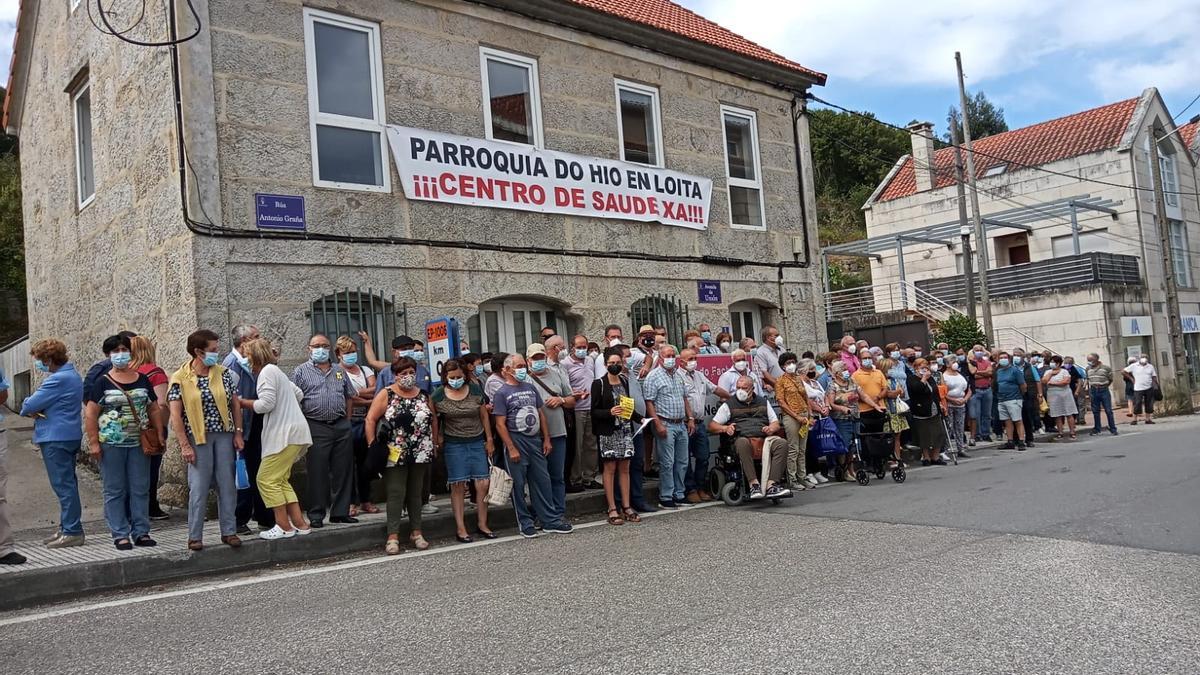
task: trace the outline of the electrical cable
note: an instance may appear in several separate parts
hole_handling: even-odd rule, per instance
[[[192,0],[185,0],[195,22],[195,28],[193,32],[185,37],[179,39],[175,34],[175,28],[171,32],[173,38],[165,41],[145,41],[126,37],[123,32],[116,30],[109,21],[101,0],[95,0],[101,21],[108,30],[107,34],[114,36],[123,41],[137,46],[148,47],[173,47],[191,40],[199,36],[202,26],[200,15],[194,6]],[[172,27],[175,23],[174,16],[175,1],[171,0],[168,4],[169,23]],[[89,4],[89,17],[91,16]]]
[[[92,12],[92,8],[90,0],[86,3],[86,9],[89,20],[95,29],[103,34],[118,37],[128,33],[141,24],[145,16],[147,0],[142,0],[140,13],[137,19],[124,30],[112,32],[103,28],[96,22]],[[100,0],[97,0],[97,4],[98,10],[103,16],[104,10],[100,3]]]
[[[1078,181],[1137,191],[1154,192],[1154,188],[1139,187],[1095,179],[1087,178],[1046,168],[1043,166],[1028,164],[981,151],[972,147],[969,152],[979,156],[985,157],[1023,168],[1033,169],[1049,174],[1068,178]],[[834,109],[861,117],[882,125],[912,135],[911,130],[881,120],[876,117],[832,103],[812,94],[807,94],[810,99]],[[1164,189],[1164,194],[1177,194],[1200,198],[1200,192],[1195,192],[1175,190],[1168,191]]]
[[[1184,115],[1197,101],[1200,101],[1200,94],[1197,94],[1197,96],[1191,100],[1188,104],[1173,117],[1172,120],[1174,122]]]

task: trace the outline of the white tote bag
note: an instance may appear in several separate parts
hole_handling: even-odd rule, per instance
[[[498,507],[506,505],[509,501],[513,487],[513,482],[509,473],[498,466],[492,465],[490,468],[490,485],[486,500],[489,505]]]

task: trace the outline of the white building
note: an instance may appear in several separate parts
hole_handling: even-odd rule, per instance
[[[1123,363],[1127,355],[1148,353],[1165,378],[1173,377],[1165,305],[1164,263],[1156,222],[1152,176],[1148,156],[1150,130],[1166,136],[1159,145],[1175,277],[1179,290],[1192,383],[1200,382],[1200,253],[1200,204],[1197,199],[1196,124],[1178,130],[1156,89],[1151,88],[1134,98],[988,137],[975,143],[980,211],[986,220],[989,289],[997,344],[1007,347],[1024,346],[1081,356],[1094,351],[1110,363]],[[875,310],[904,309],[937,318],[952,308],[962,311],[966,305],[954,148],[936,149],[929,124],[912,126],[913,153],[900,159],[865,205],[868,240],[827,248],[825,254],[870,256]],[[828,305],[831,320],[840,318],[836,292]]]

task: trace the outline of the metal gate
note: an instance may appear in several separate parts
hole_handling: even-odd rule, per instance
[[[666,328],[668,342],[682,349],[683,334],[689,329],[689,308],[681,304],[674,295],[662,294],[652,294],[634,302],[629,313],[632,325],[632,335],[634,339],[641,325],[662,326]]]
[[[375,353],[381,360],[390,360],[392,338],[408,332],[407,308],[405,303],[397,307],[395,296],[386,297],[381,293],[369,288],[365,292],[359,287],[354,290],[348,288],[323,297],[311,303],[308,315],[313,333],[325,333],[333,342],[341,335],[349,335],[356,343],[360,342],[356,332],[364,330],[370,335]]]

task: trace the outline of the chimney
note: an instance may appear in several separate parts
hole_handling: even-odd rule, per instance
[[[910,132],[911,141],[917,192],[929,191],[935,185],[933,124],[929,122],[915,122],[907,127]]]

